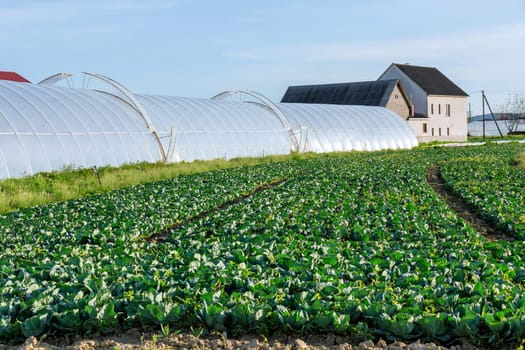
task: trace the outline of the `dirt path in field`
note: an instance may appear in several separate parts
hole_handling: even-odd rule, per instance
[[[241,196],[227,201],[215,207],[184,220],[178,222],[153,235],[148,237],[147,240],[158,243],[162,243],[168,241],[170,236],[171,231],[179,228],[189,224],[207,216],[214,212],[221,210],[227,207],[232,206],[256,194],[269,189],[273,188],[286,181],[288,177],[283,178],[274,180],[268,183],[265,183],[258,186],[252,191]]]
[[[439,166],[433,165],[428,170],[426,174],[427,182],[447,203],[457,214],[472,226],[489,241],[500,241],[498,240],[514,241],[514,238],[510,236],[506,233],[496,228],[485,221],[482,218],[473,208],[460,198],[454,195],[452,191],[449,189],[441,176]]]
[[[150,335],[140,335],[131,333],[92,340],[86,339],[76,339],[72,341],[40,341],[34,337],[28,338],[22,345],[14,346],[4,346],[0,344],[0,349],[27,350],[110,350],[118,349],[137,350],[143,349],[156,350],[181,349],[218,350],[222,349],[227,350],[241,349],[246,350],[333,350],[461,350],[489,349],[493,347],[476,347],[467,342],[446,347],[433,343],[426,343],[418,340],[408,343],[400,341],[388,343],[381,339],[375,342],[371,340],[358,342],[353,341],[349,338],[338,336],[332,334],[311,336],[301,338],[290,336],[282,336],[266,338],[259,336],[246,336],[234,339],[218,336],[197,337],[190,334],[182,334],[154,337]],[[510,346],[496,347],[501,350],[516,349],[516,345]]]

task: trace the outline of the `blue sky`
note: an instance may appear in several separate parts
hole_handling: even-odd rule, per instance
[[[448,0],[432,1],[410,0],[338,0],[269,0],[259,1],[151,0],[147,1],[129,0],[0,0],[0,70],[16,71],[36,82],[56,72],[70,72],[76,75],[75,85],[82,85],[81,71],[94,72],[109,76],[136,92],[179,96],[210,97],[227,89],[252,89],[278,102],[288,85],[351,81],[374,80],[393,62],[437,67],[470,95],[473,114],[481,112],[481,89],[485,90],[492,105],[502,104],[511,94],[525,93],[525,0]]]

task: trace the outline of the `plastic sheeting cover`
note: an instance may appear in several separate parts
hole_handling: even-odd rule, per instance
[[[108,93],[59,87],[0,81],[0,178],[19,177],[45,171],[59,170],[67,166],[80,167],[115,165],[145,161],[153,162],[162,160],[162,152],[152,131],[147,128],[143,116],[123,99]],[[289,132],[273,111],[258,103],[218,101],[208,99],[135,95],[153,124],[169,161],[188,161],[290,153],[293,144]],[[410,148],[417,145],[416,137],[406,122],[395,113],[381,107],[279,103],[278,107],[286,117],[298,139],[300,130],[306,130],[305,151],[321,152]]]
[[[291,149],[291,141],[286,130],[282,126],[277,118],[265,109],[250,103],[233,102],[196,98],[137,95],[140,102],[146,110],[157,130],[165,150],[169,149],[172,127],[175,128],[175,141],[174,154],[169,154],[167,161],[192,161],[197,159],[204,160],[220,158],[229,159],[237,157],[247,157],[262,156],[272,154],[289,154]]]
[[[373,151],[387,149],[405,149],[414,147],[418,145],[417,139],[412,129],[399,115],[383,107],[338,105],[280,103],[278,106],[292,125],[293,129],[299,129],[302,125],[307,127],[307,139],[305,151],[309,151],[321,153],[325,152],[362,150]]]
[[[138,113],[126,103],[109,95],[92,91],[0,81],[0,178],[20,177],[38,172],[59,170],[65,167],[86,167],[108,165],[118,165],[143,161],[153,162],[159,160],[160,152],[150,132],[146,129],[143,121]]]

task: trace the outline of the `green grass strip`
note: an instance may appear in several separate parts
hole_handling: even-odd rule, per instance
[[[17,179],[8,179],[0,181],[0,214],[20,209],[34,206],[84,197],[88,195],[103,193],[109,191],[143,183],[157,181],[178,176],[207,172],[215,170],[254,165],[271,162],[308,158],[314,156],[310,154],[292,154],[281,156],[269,156],[262,158],[237,158],[229,160],[217,159],[218,160],[171,163],[141,163],[116,167],[101,167],[96,170],[92,169],[68,169],[58,172],[40,173],[33,176]]]

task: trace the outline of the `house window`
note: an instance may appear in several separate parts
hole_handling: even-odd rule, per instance
[[[447,136],[450,136],[450,128],[447,128]]]
[[[438,113],[440,116],[441,112],[441,104],[438,104]]]
[[[446,116],[449,117],[451,116],[451,111],[450,104],[446,104]]]
[[[423,129],[423,133],[427,133],[427,123],[423,123],[422,125]]]
[[[432,136],[434,136],[434,128],[432,128],[431,131]]]
[[[441,135],[441,128],[438,129],[439,135],[440,137]]]
[[[431,114],[434,114],[434,108],[432,103],[431,106]]]

